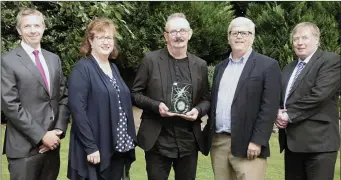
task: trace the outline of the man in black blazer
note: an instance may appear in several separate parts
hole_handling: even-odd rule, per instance
[[[285,151],[285,180],[333,180],[335,164],[338,150],[340,145],[339,126],[338,100],[340,85],[340,56],[334,53],[322,51],[319,47],[320,33],[319,29],[315,24],[308,22],[304,22],[297,25],[292,32],[293,47],[298,59],[287,65],[283,70],[281,105],[281,109],[279,109],[276,124],[280,128],[279,133],[280,152]]]
[[[149,180],[167,180],[172,165],[174,169],[176,180],[195,180],[198,155],[198,150],[203,152],[204,148],[204,143],[201,128],[201,117],[206,114],[210,105],[209,100],[209,95],[208,74],[207,65],[205,61],[187,52],[187,45],[192,33],[188,22],[183,13],[176,13],[169,16],[166,25],[164,35],[167,42],[167,47],[156,51],[146,53],[143,61],[138,71],[132,87],[132,97],[134,105],[143,109],[142,120],[137,137],[139,146],[145,151],[146,167]],[[187,94],[181,86],[176,86],[180,89],[173,88],[175,83],[179,85],[181,84],[188,88]],[[186,101],[190,103],[183,103]]]
[[[229,58],[218,64],[215,68],[213,80],[211,108],[208,123],[205,127],[204,131],[208,133],[208,141],[207,150],[210,150],[211,159],[215,180],[264,180],[266,169],[266,158],[270,156],[269,141],[277,111],[278,104],[280,100],[280,84],[281,74],[279,65],[277,61],[264,55],[259,54],[252,49],[252,46],[255,35],[255,25],[251,20],[243,17],[239,17],[231,21],[228,30],[228,40],[232,50],[230,54]]]
[[[67,105],[68,96],[65,81],[62,70],[60,58],[56,55],[41,48],[40,42],[45,28],[44,19],[42,13],[36,10],[30,9],[22,9],[17,16],[17,29],[22,40],[20,46],[10,51],[1,58],[1,91],[1,96],[2,110],[7,118],[4,147],[4,154],[6,154],[9,165],[10,180],[56,180],[59,172],[60,160],[59,156],[60,140],[65,134],[69,116],[69,111]]]

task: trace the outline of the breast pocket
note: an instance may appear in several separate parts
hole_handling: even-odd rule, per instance
[[[248,94],[252,96],[259,96],[263,89],[263,82],[261,77],[259,76],[253,76],[248,78],[246,83],[247,83]]]

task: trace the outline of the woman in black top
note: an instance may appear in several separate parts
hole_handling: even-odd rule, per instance
[[[70,142],[68,172],[67,177],[73,180],[119,180],[127,175],[131,164],[135,159],[135,152],[136,138],[130,93],[128,88],[122,79],[117,68],[114,64],[109,62],[109,58],[115,58],[117,55],[117,50],[115,46],[115,40],[116,30],[112,21],[107,19],[100,18],[93,21],[89,24],[81,50],[87,57],[80,59],[73,69],[69,78],[69,104],[73,119],[72,124]]]

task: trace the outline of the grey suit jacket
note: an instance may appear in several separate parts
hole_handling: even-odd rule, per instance
[[[1,70],[2,70],[1,81],[2,85],[1,97],[2,109],[7,118],[7,123],[4,147],[4,153],[10,158],[20,158],[32,156],[38,153],[41,140],[47,131],[55,129],[59,129],[66,132],[69,115],[67,104],[68,97],[66,85],[66,80],[63,75],[60,58],[56,55],[52,53],[42,49],[42,53],[46,61],[50,75],[50,94],[45,86],[43,79],[38,69],[21,46],[10,51],[2,57]]]
[[[291,91],[288,96],[286,103],[287,112],[292,122],[288,124],[288,126],[285,130],[281,129],[279,133],[279,137],[281,152],[285,147],[294,152],[301,152],[305,153],[318,152],[323,152],[338,151],[340,144],[339,125],[339,114],[337,104],[340,87],[340,56],[334,53],[322,51],[323,50],[318,49],[301,72],[294,83]],[[282,87],[281,106],[283,104],[286,88],[291,75],[297,63],[297,60],[287,65],[283,70],[282,81]]]

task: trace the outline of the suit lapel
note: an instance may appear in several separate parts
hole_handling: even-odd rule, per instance
[[[284,100],[288,83],[293,72],[296,66],[297,62],[297,60],[293,62],[288,65],[288,67],[286,67],[283,71],[282,78],[283,76],[282,85],[282,90],[283,88],[282,95],[282,99]]]
[[[253,50],[249,57],[243,69],[240,77],[238,82],[234,97],[233,102],[234,102],[244,84],[246,80],[249,76],[255,65],[255,56],[256,54]]]
[[[292,87],[288,95],[288,99],[290,96],[295,90],[299,85],[304,77],[308,72],[313,65],[316,61],[321,55],[322,54],[320,50],[318,49],[314,54],[309,61],[305,66],[301,72],[298,76],[293,85],[292,86]]]
[[[191,79],[193,90],[193,102],[191,103],[195,103],[196,102],[197,92],[197,87],[198,83],[197,80],[197,76],[200,74],[196,71],[198,70],[195,58],[192,54],[188,53],[189,67]]]
[[[50,93],[52,97],[53,92],[54,80],[53,82],[55,75],[55,69],[53,65],[53,57],[49,56],[49,55],[46,51],[42,49],[42,55],[43,55],[49,71],[49,77],[48,77],[50,81]]]
[[[49,94],[44,81],[43,78],[40,73],[38,69],[35,64],[34,64],[29,56],[21,46],[18,48],[17,49],[17,55],[21,58],[19,58],[21,62],[33,75],[38,81],[42,87],[43,87],[47,94]]]
[[[168,53],[164,48],[160,53],[160,61],[158,62],[159,66],[161,80],[163,95],[163,97],[167,98],[167,73],[169,72],[168,61]]]

